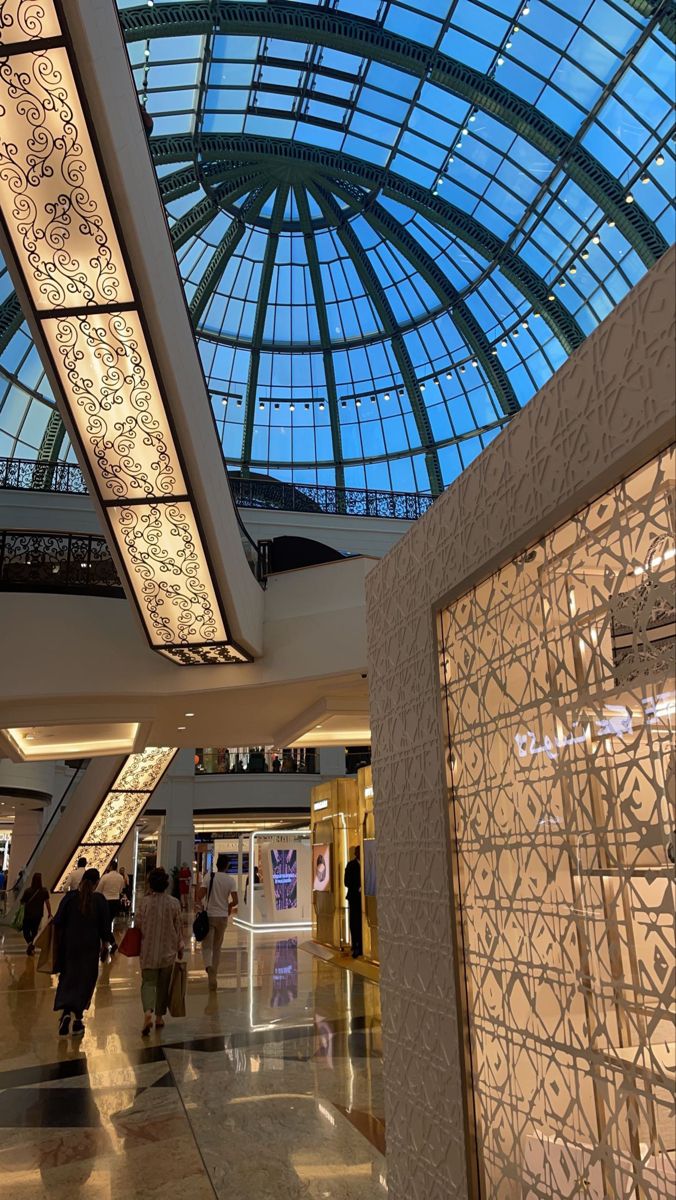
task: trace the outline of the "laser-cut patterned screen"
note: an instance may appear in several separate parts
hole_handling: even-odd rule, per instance
[[[448,774],[454,858],[470,1052],[468,1104],[475,1128],[481,1200],[562,1200],[582,1196],[596,1200],[672,1200],[676,1190],[676,1125],[673,1096],[676,1038],[674,1022],[675,613],[674,453],[659,457],[444,611],[441,618],[441,677],[449,731]]]

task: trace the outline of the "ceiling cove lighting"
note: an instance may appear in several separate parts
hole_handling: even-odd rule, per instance
[[[146,806],[177,752],[175,747],[147,747],[144,751],[130,755],[116,774],[98,809],[86,828],[74,853],[70,856],[53,889],[57,891],[63,890],[66,881],[81,856],[86,857],[88,867],[95,867],[102,873],[117,853]]]
[[[3,18],[0,84],[0,212],[7,251],[23,287],[42,346],[56,379],[59,404],[94,487],[125,578],[125,590],[135,603],[151,648],[179,665],[216,664],[249,661],[251,657],[231,640],[182,458],[174,436],[162,378],[149,341],[135,283],[114,214],[100,152],[60,18],[62,6],[43,0],[39,6],[12,5]]]

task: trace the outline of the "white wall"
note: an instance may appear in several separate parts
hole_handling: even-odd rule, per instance
[[[265,509],[240,509],[242,519],[252,538],[256,541],[289,535],[304,537],[321,542],[345,553],[362,554],[380,558],[412,527],[413,522],[393,519],[285,512]],[[0,528],[89,533],[103,535],[102,525],[89,496],[8,490],[0,490]]]

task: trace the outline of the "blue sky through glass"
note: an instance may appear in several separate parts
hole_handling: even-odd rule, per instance
[[[654,5],[651,16],[624,0],[587,0],[478,3],[466,0],[337,0],[330,12],[341,19],[342,39],[270,23],[264,35],[229,22],[226,0],[219,30],[162,25],[163,0],[151,5],[157,26],[142,36],[131,32],[136,5],[119,0],[139,95],[155,121],[151,143],[171,225],[189,223],[176,252],[228,465],[294,480],[425,491],[437,481],[449,484],[564,361],[571,348],[566,335],[588,336],[650,265],[643,248],[612,207],[633,204],[666,245],[674,241],[673,44],[666,3]],[[8,341],[0,359],[0,452],[34,455],[39,449],[52,400],[25,326]],[[534,117],[516,131],[497,104],[481,99],[496,84]],[[449,69],[477,72],[479,99],[445,83]],[[600,191],[578,167],[592,156],[617,191]],[[284,7],[298,16],[328,14],[325,5],[296,2]],[[557,147],[540,136],[543,117],[557,127]],[[350,38],[349,18],[356,19],[367,40]],[[208,217],[196,222],[193,211],[210,197]],[[12,293],[6,274],[0,275],[0,302]],[[183,150],[169,149],[173,135],[183,135]],[[228,234],[232,252],[218,252]]]

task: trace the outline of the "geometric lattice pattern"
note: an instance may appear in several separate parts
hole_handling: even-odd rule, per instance
[[[667,1200],[676,1194],[676,1116],[673,1092],[676,1051],[674,994],[676,897],[675,600],[676,537],[673,451],[667,451],[447,608],[442,616],[441,676],[448,721],[448,777],[461,945],[480,1194],[484,1198],[629,1200],[638,1197]]]
[[[144,751],[128,756],[84,833],[77,848],[62,872],[54,890],[62,890],[69,875],[75,867],[80,856],[86,857],[88,867],[95,867],[102,873],[113,859],[146,806],[177,752],[174,747],[148,747]]]
[[[476,1158],[466,1136],[462,977],[454,943],[456,923],[449,836],[449,799],[443,731],[446,723],[439,678],[439,646],[435,616],[582,509],[671,444],[674,424],[674,252],[670,250],[511,423],[506,431],[474,462],[366,577],[368,665],[378,866],[378,906],[389,1200],[466,1200],[477,1195],[467,1177]],[[627,603],[618,599],[615,639],[617,659],[627,651]],[[513,1172],[493,1195],[512,1197],[515,1177]],[[559,1086],[553,1076],[564,1050],[550,1065],[551,1104]],[[569,1022],[567,1015],[553,1033],[558,1051]],[[520,1073],[513,1073],[504,1089],[526,1086]]]

